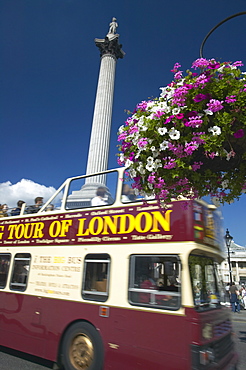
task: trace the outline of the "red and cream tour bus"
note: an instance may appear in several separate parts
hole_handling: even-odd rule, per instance
[[[126,194],[124,182],[124,169],[117,169],[93,176],[82,176],[67,179],[50,200],[36,213],[31,213],[23,207],[20,216],[0,218],[0,345],[8,347],[50,360],[65,370],[112,370],[211,369],[236,369],[238,358],[234,348],[230,311],[220,304],[221,296],[220,283],[217,273],[217,264],[223,260],[223,231],[220,223],[221,217],[215,207],[202,201],[174,201],[163,208],[154,200],[145,201]],[[91,202],[90,189],[98,184],[104,184],[106,193],[101,198],[102,204]]]

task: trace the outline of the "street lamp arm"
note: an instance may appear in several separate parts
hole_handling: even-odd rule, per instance
[[[203,41],[200,48],[200,58],[203,58],[203,48],[205,43],[208,38],[213,32],[215,30],[221,25],[227,21],[233,18],[241,15],[245,15],[246,13],[246,11],[242,11],[244,12],[240,12],[230,16],[223,20],[210,30],[210,31],[206,36]]]

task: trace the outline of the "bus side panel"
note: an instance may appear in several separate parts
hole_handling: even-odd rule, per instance
[[[57,361],[59,343],[64,330],[73,322],[79,320],[86,320],[99,329],[103,342],[105,351],[105,364],[104,369],[118,369],[149,370],[150,368],[161,369],[164,362],[168,362],[170,369],[178,369],[181,363],[183,369],[187,369],[187,357],[189,350],[187,338],[186,321],[184,317],[173,314],[161,313],[132,309],[109,307],[109,317],[103,317],[99,315],[100,305],[87,303],[66,301],[48,298],[35,297],[22,294],[7,293],[1,292],[0,300],[5,300],[8,309],[2,308],[0,326],[1,333],[0,338],[0,344],[53,361]]]
[[[162,370],[168,362],[168,369],[173,370],[180,369],[180,365],[184,369],[190,369],[190,363],[188,363],[188,357],[190,357],[190,353],[189,343],[187,339],[189,332],[185,317],[169,312],[158,313],[151,310],[144,311],[140,309],[124,309],[112,308],[111,312],[112,320],[110,326],[112,327],[111,346],[108,346],[106,354],[106,369],[130,370],[145,369],[153,369]]]
[[[220,330],[226,330],[224,334],[222,332],[219,337],[214,337],[206,342],[212,342],[216,341],[230,333],[230,328],[224,329],[230,313],[225,309],[217,310],[215,316],[213,310],[199,314],[192,309],[186,309],[186,316],[169,311],[158,312],[133,306],[126,308],[108,307],[108,317],[100,316],[100,304],[77,302],[42,297],[37,297],[14,293],[0,292],[1,309],[0,314],[0,344],[12,348],[51,360],[56,362],[61,338],[64,331],[73,321],[86,320],[96,327],[101,335],[105,351],[105,357],[104,370],[110,369],[125,370],[148,370],[152,368],[160,370],[168,363],[168,369],[173,370],[180,369],[180,364],[184,370],[191,368],[191,344],[204,345],[205,343],[201,336],[203,327],[207,323]],[[224,348],[218,348],[221,358],[218,368],[224,368],[227,363],[236,362],[236,356],[232,346],[230,353],[224,353]]]
[[[46,337],[46,329],[41,320],[42,307],[41,306],[38,297],[23,295],[25,294],[20,294],[4,292],[0,292],[0,300],[2,303],[0,309],[0,344],[8,347],[42,357],[44,356],[44,341]]]
[[[80,302],[58,301],[51,299],[45,299],[45,307],[48,312],[55,312],[56,321],[53,314],[50,319],[46,324],[53,334],[53,338],[48,334],[45,357],[51,360],[55,360],[57,354],[59,338],[63,331],[71,322],[79,320],[86,320],[96,327],[100,332],[104,347],[105,353],[105,360],[104,369],[116,369],[121,370],[130,369],[135,370],[139,369],[144,370],[163,368],[164,361],[168,361],[170,370],[179,369],[181,363],[183,369],[190,368],[187,364],[187,356],[190,356],[190,348],[187,339],[186,317],[173,314],[161,313],[132,309],[128,309],[113,307],[109,307],[108,317],[104,317],[100,316],[100,305]]]

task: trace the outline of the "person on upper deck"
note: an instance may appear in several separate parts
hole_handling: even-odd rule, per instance
[[[91,205],[94,206],[106,205],[109,203],[106,200],[105,196],[106,194],[106,188],[101,186],[100,188],[99,186],[96,192],[96,196],[91,200]]]
[[[8,217],[8,208],[7,204],[2,204],[4,205],[0,205],[0,217]]]
[[[128,184],[124,184],[122,190],[122,195],[121,199],[123,203],[130,202],[132,202],[136,200],[136,195],[134,189],[131,188]]]
[[[31,206],[28,207],[27,211],[28,215],[30,213],[37,213],[42,206],[43,204],[43,197],[36,197],[35,200],[35,204]]]
[[[10,213],[12,215],[10,216],[15,216],[20,215],[21,210],[22,206],[22,204],[26,203],[25,202],[21,200],[20,199],[17,203],[17,207],[12,209]]]

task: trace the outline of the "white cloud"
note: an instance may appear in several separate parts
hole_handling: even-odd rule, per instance
[[[34,204],[34,199],[39,196],[44,198],[44,203],[53,195],[56,190],[54,187],[47,187],[44,185],[39,184],[27,179],[23,179],[14,185],[9,181],[0,184],[0,204],[7,204],[11,208],[16,206],[18,200],[23,200],[29,205]]]

